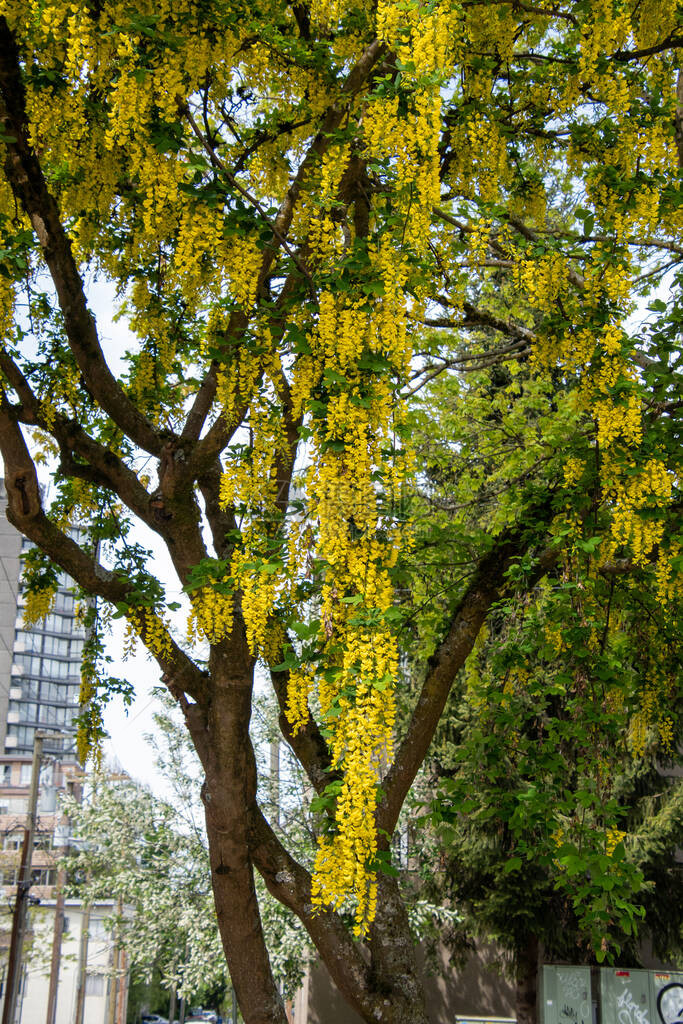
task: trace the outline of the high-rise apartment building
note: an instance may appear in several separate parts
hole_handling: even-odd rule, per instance
[[[28,629],[23,622],[23,598],[20,585],[21,554],[32,545],[8,523],[4,514],[6,502],[4,484],[0,479],[0,756],[31,757],[35,730],[55,731],[55,736],[45,741],[46,752],[59,752],[73,760],[73,741],[68,734],[78,712],[78,697],[84,630],[75,613],[75,601],[70,580],[62,572],[52,612]]]
[[[55,738],[46,738],[46,751],[62,751],[65,756],[73,753],[73,741],[68,735],[78,711],[80,668],[84,639],[84,628],[75,615],[75,601],[70,580],[62,573],[52,612],[29,628],[23,624],[23,599],[20,591],[18,596],[11,678],[4,743],[4,754],[30,754],[36,729],[55,732]],[[23,540],[23,550],[31,544]]]

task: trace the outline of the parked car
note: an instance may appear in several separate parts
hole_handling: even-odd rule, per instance
[[[169,1024],[168,1019],[164,1017],[157,1014],[151,1013],[153,1014],[142,1014],[141,1020],[142,1024]]]

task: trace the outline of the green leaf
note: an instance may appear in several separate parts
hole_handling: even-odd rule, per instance
[[[503,868],[504,874],[508,874],[521,868],[523,863],[523,859],[517,856],[507,860]]]

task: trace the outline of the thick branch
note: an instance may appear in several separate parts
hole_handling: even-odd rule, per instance
[[[611,55],[611,59],[620,62],[627,62],[631,60],[639,59],[669,50],[675,50],[683,47],[683,36],[677,36],[673,33],[662,41],[649,47],[630,51],[617,51]]]
[[[219,501],[220,489],[221,467],[220,462],[217,458],[210,469],[197,481],[204,500],[206,516],[211,532],[214,549],[218,558],[226,558],[232,549],[232,540],[230,536],[237,530],[237,524],[232,510],[222,508]]]
[[[481,628],[494,602],[498,600],[505,582],[505,575],[513,560],[528,550],[528,530],[519,528],[508,534],[480,561],[473,578],[454,612],[447,635],[429,660],[426,678],[405,735],[382,785],[384,793],[377,815],[377,828],[392,834],[405,798],[426,755],[455,678],[471,651]],[[541,578],[556,561],[558,553],[557,548],[549,548],[540,555],[531,583]],[[551,504],[549,500],[544,514],[550,515]]]
[[[6,150],[5,173],[11,189],[28,216],[38,239],[58,296],[69,344],[89,391],[122,431],[143,449],[153,454],[159,454],[163,442],[152,425],[128,397],[110,371],[101,348],[94,319],[87,306],[83,285],[68,237],[62,225],[56,201],[49,191],[38,159],[28,142],[28,130],[25,93],[16,43],[5,18],[0,16],[0,116],[3,120]]]
[[[150,496],[133,471],[116,455],[89,435],[75,419],[69,419],[53,409],[49,423],[43,414],[42,406],[20,369],[6,352],[0,351],[0,368],[21,402],[21,421],[36,426],[53,435],[59,444],[63,470],[69,475],[76,476],[113,491],[148,527],[164,535],[150,507]],[[86,461],[86,466],[74,462],[72,452]]]
[[[130,602],[135,589],[129,582],[112,573],[81,549],[79,545],[55,525],[44,513],[35,466],[5,394],[0,394],[0,450],[4,463],[7,498],[7,517],[14,527],[31,540],[71,577],[86,593],[102,598],[113,604]],[[159,654],[159,644],[150,647],[163,672],[173,678],[174,683],[199,702],[205,695],[206,684],[204,675],[185,653],[176,645],[168,632],[157,624],[164,634],[164,643]],[[149,624],[145,623],[142,634],[143,644],[149,641]]]
[[[358,945],[353,942],[341,918],[334,911],[322,910],[315,912],[311,900],[311,876],[288,852],[282,845],[258,807],[254,806],[251,814],[250,851],[253,862],[273,896],[296,914],[306,929],[338,988],[352,1007],[365,1019],[382,1019],[381,1012],[383,994],[374,994],[370,969],[363,958]]]

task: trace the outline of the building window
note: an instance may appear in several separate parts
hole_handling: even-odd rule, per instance
[[[43,650],[45,654],[67,657],[69,653],[69,642],[66,638],[54,636],[45,636]]]
[[[3,768],[3,785],[8,786],[12,784],[12,769],[11,765],[5,765]]]
[[[108,938],[110,932],[107,921],[103,918],[99,917],[92,917],[89,924],[89,936],[94,939],[100,939],[100,940]]]
[[[39,708],[39,721],[42,723],[48,723],[54,725],[64,725],[66,720],[66,709],[63,707],[53,707],[42,703]]]
[[[38,656],[29,654],[22,654],[14,656],[14,663],[23,674],[32,675],[40,675],[41,669],[41,660]]]
[[[15,831],[5,834],[3,841],[3,850],[18,850],[22,848],[23,842],[23,832]]]
[[[104,975],[100,974],[92,974],[88,973],[86,976],[85,993],[86,996],[102,996],[104,993]]]
[[[30,785],[32,776],[32,764],[22,764],[20,767],[20,785]],[[31,706],[35,707],[35,705],[27,705]]]
[[[7,814],[12,814],[16,815],[21,814],[26,814],[28,810],[28,799],[20,797],[2,797],[2,804],[0,807],[0,813]]]
[[[67,611],[69,612],[74,610],[74,598],[72,594],[58,592],[55,601],[55,606],[58,611]]]
[[[31,873],[31,885],[36,886],[54,886],[56,883],[56,877],[57,873],[55,869],[51,868],[40,868],[38,869],[33,869]]]
[[[28,748],[33,748],[35,730],[31,727],[12,725],[8,726],[6,745],[15,747]]]
[[[40,653],[41,649],[41,641],[42,637],[40,633],[35,633],[31,631],[27,631],[19,630],[16,635],[16,643],[17,647],[28,653]]]
[[[54,659],[43,658],[42,663],[42,675],[55,679],[66,678],[68,674],[68,666],[66,662],[58,661]]]
[[[29,721],[33,722],[37,721],[37,713],[38,707],[36,703],[29,702],[17,704],[18,710],[19,720],[23,722]],[[22,773],[24,768],[29,768],[29,776],[28,781],[25,782],[22,776],[21,785],[30,783],[30,766],[22,765]]]

